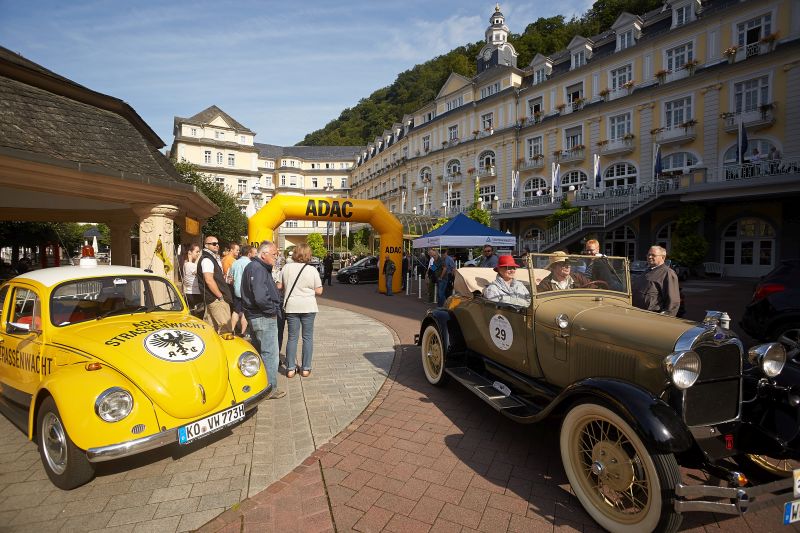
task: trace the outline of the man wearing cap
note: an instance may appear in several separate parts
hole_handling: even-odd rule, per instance
[[[562,251],[558,251],[550,256],[550,262],[547,268],[551,273],[540,282],[537,286],[537,292],[543,292],[557,290],[566,290],[585,287],[590,284],[590,280],[580,273],[576,273],[571,272],[571,264],[567,253]]]
[[[498,258],[498,264],[494,269],[497,273],[495,280],[484,288],[483,295],[486,299],[521,306],[528,306],[530,303],[530,293],[523,283],[514,278],[515,271],[519,267],[511,255],[503,255]]]

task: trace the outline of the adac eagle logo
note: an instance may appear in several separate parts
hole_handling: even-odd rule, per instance
[[[192,360],[200,356],[204,351],[205,345],[202,339],[195,334],[184,330],[167,329],[164,329],[153,332],[144,339],[144,345],[147,351],[152,355],[162,360],[182,362]]]

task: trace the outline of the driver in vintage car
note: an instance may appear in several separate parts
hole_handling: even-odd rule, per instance
[[[575,272],[571,272],[571,264],[567,253],[563,251],[556,251],[550,257],[550,262],[546,268],[552,272],[537,285],[537,292],[543,292],[557,290],[567,290],[575,288],[582,288],[590,285],[591,281],[582,274]]]
[[[486,299],[498,302],[509,303],[514,305],[527,307],[530,303],[530,293],[523,283],[514,278],[514,274],[518,266],[512,256],[504,255],[499,257],[497,266],[493,268],[498,273],[494,281],[487,285],[483,291],[483,295]]]

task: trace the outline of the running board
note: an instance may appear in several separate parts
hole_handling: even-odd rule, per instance
[[[533,422],[532,417],[538,419],[541,410],[530,404],[521,400],[510,394],[506,394],[500,389],[506,385],[500,384],[496,388],[495,383],[466,367],[445,367],[445,372],[470,390],[498,411],[510,418],[523,422],[528,421]]]

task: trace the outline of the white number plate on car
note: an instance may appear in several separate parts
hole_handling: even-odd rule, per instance
[[[244,404],[239,404],[230,408],[189,424],[178,428],[179,440],[179,444],[186,444],[237,422],[243,419],[245,415]]]

